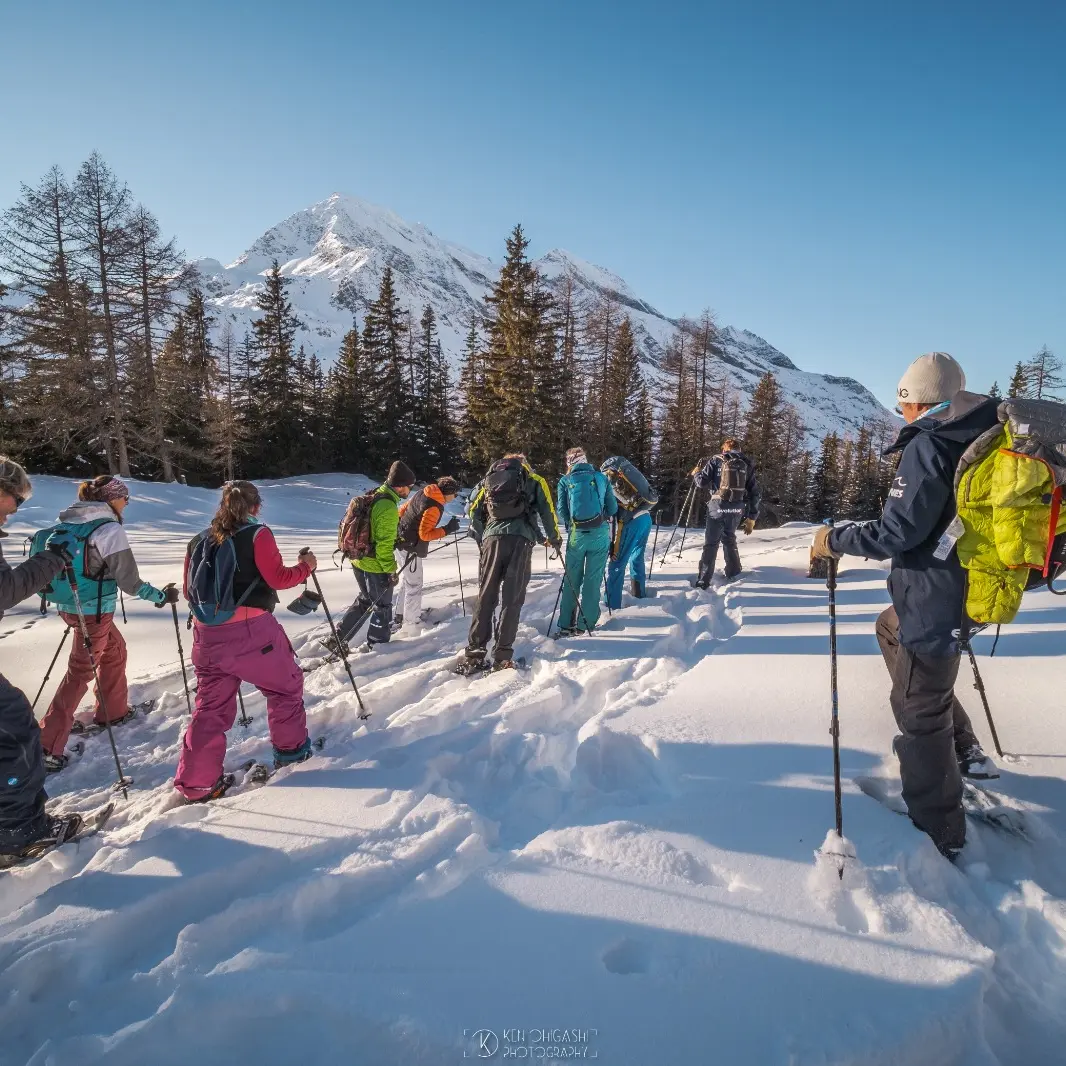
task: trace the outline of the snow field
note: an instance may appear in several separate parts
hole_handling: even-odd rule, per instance
[[[323,666],[306,677],[310,732],[327,740],[316,758],[208,806],[175,806],[171,786],[186,711],[170,614],[128,602],[131,698],[161,697],[158,709],[115,733],[134,788],[103,834],[0,877],[0,1062],[52,1064],[291,1062],[448,1063],[478,1057],[477,1032],[492,1029],[500,1058],[532,1044],[538,1028],[579,1031],[567,1048],[606,1063],[1030,1064],[1059,1062],[1066,1023],[1066,852],[1066,732],[1056,700],[1066,613],[1048,593],[1034,594],[989,661],[990,637],[976,642],[1002,741],[1015,753],[996,786],[1025,816],[1033,844],[973,824],[962,864],[952,868],[906,819],[861,792],[853,778],[876,777],[898,790],[886,680],[871,628],[886,601],[882,568],[860,562],[843,570],[838,596],[845,833],[858,852],[839,880],[834,858],[815,858],[833,821],[825,587],[804,574],[810,531],[797,526],[744,538],[745,577],[702,594],[687,586],[700,549],[691,539],[650,577],[657,598],[626,604],[591,635],[553,643],[543,637],[562,573],[537,550],[517,647],[532,669],[469,680],[449,671],[466,637],[453,550],[429,557],[426,602],[441,622],[352,661],[371,719],[360,724],[342,665]],[[265,513],[289,559],[308,541],[318,551],[324,590],[335,614],[355,595],[350,574],[325,568],[339,512],[365,481],[335,476],[264,484]],[[217,494],[174,486],[137,485],[128,528],[149,580],[177,580],[187,538],[206,523]],[[4,673],[33,696],[63,630],[54,614],[40,621],[31,601],[0,621]],[[86,809],[106,801],[114,771],[106,737],[96,737],[76,763],[48,783],[58,809]],[[231,730],[227,766],[270,752],[262,698],[247,690],[251,727]],[[44,477],[19,517],[30,529],[46,523],[71,495],[69,483]],[[297,654],[313,656],[326,620],[281,611]],[[964,669],[958,690],[987,744],[988,730]],[[462,541],[462,568],[471,607],[476,549]],[[17,535],[4,548],[17,562]]]

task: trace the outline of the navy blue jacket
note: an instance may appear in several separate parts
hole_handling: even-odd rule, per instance
[[[862,524],[850,524],[833,529],[828,545],[839,553],[893,561],[887,586],[900,623],[900,643],[917,653],[937,657],[958,655],[960,628],[970,622],[964,615],[966,575],[953,548],[943,561],[933,556],[940,538],[956,515],[954,473],[967,446],[997,421],[998,400],[961,391],[947,409],[929,414],[902,429],[896,441],[884,454],[902,452],[896,477],[879,520]]]
[[[742,506],[745,518],[758,518],[761,499],[761,489],[757,481],[755,463],[741,452],[733,451],[732,453],[744,459],[748,466],[748,475],[746,483],[746,496]],[[710,489],[713,496],[720,487],[723,458],[721,454],[710,458],[694,476],[696,486],[701,489]]]

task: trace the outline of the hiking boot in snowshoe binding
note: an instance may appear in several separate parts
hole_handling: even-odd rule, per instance
[[[236,779],[234,773],[223,773],[210,791],[206,794],[200,797],[195,798],[185,797],[185,802],[189,804],[204,803],[222,798],[234,784]]]
[[[518,669],[518,663],[513,659],[495,659],[492,665],[492,670],[494,671]]]
[[[60,772],[69,764],[70,758],[66,754],[54,755],[45,753],[43,757],[43,762],[47,774],[51,774]]]
[[[302,762],[310,758],[313,754],[311,741],[308,737],[298,748],[289,750],[273,747],[275,769]]]
[[[984,753],[979,743],[975,743],[957,752],[957,756],[961,775],[965,778],[972,780],[989,780],[999,778],[1000,774],[998,769],[992,759]]]
[[[454,668],[456,673],[462,675],[470,675],[486,668],[485,656],[483,652],[480,654],[472,654],[468,651],[459,659]]]

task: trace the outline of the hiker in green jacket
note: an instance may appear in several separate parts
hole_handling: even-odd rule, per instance
[[[401,498],[407,497],[416,479],[413,471],[402,460],[392,463],[386,482],[375,491],[376,499],[371,510],[370,525],[372,553],[352,561],[359,588],[359,597],[345,613],[338,626],[338,632],[342,641],[349,644],[357,633],[366,614],[370,613],[367,641],[359,649],[367,652],[377,644],[389,642],[391,634],[393,591],[399,579],[395,550],[398,526],[398,509]]]

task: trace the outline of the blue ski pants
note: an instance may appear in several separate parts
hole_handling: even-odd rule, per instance
[[[638,582],[642,597],[646,591],[645,553],[648,539],[653,525],[650,513],[645,512],[629,519],[621,512],[618,546],[614,556],[609,563],[607,579],[607,602],[612,609],[620,609],[625,575],[627,567],[633,580]]]
[[[600,614],[601,586],[610,548],[610,525],[605,523],[594,530],[572,530],[567,544],[565,567],[567,577],[563,581],[559,618],[561,627],[595,628]],[[580,591],[580,613],[578,613],[575,594]]]

